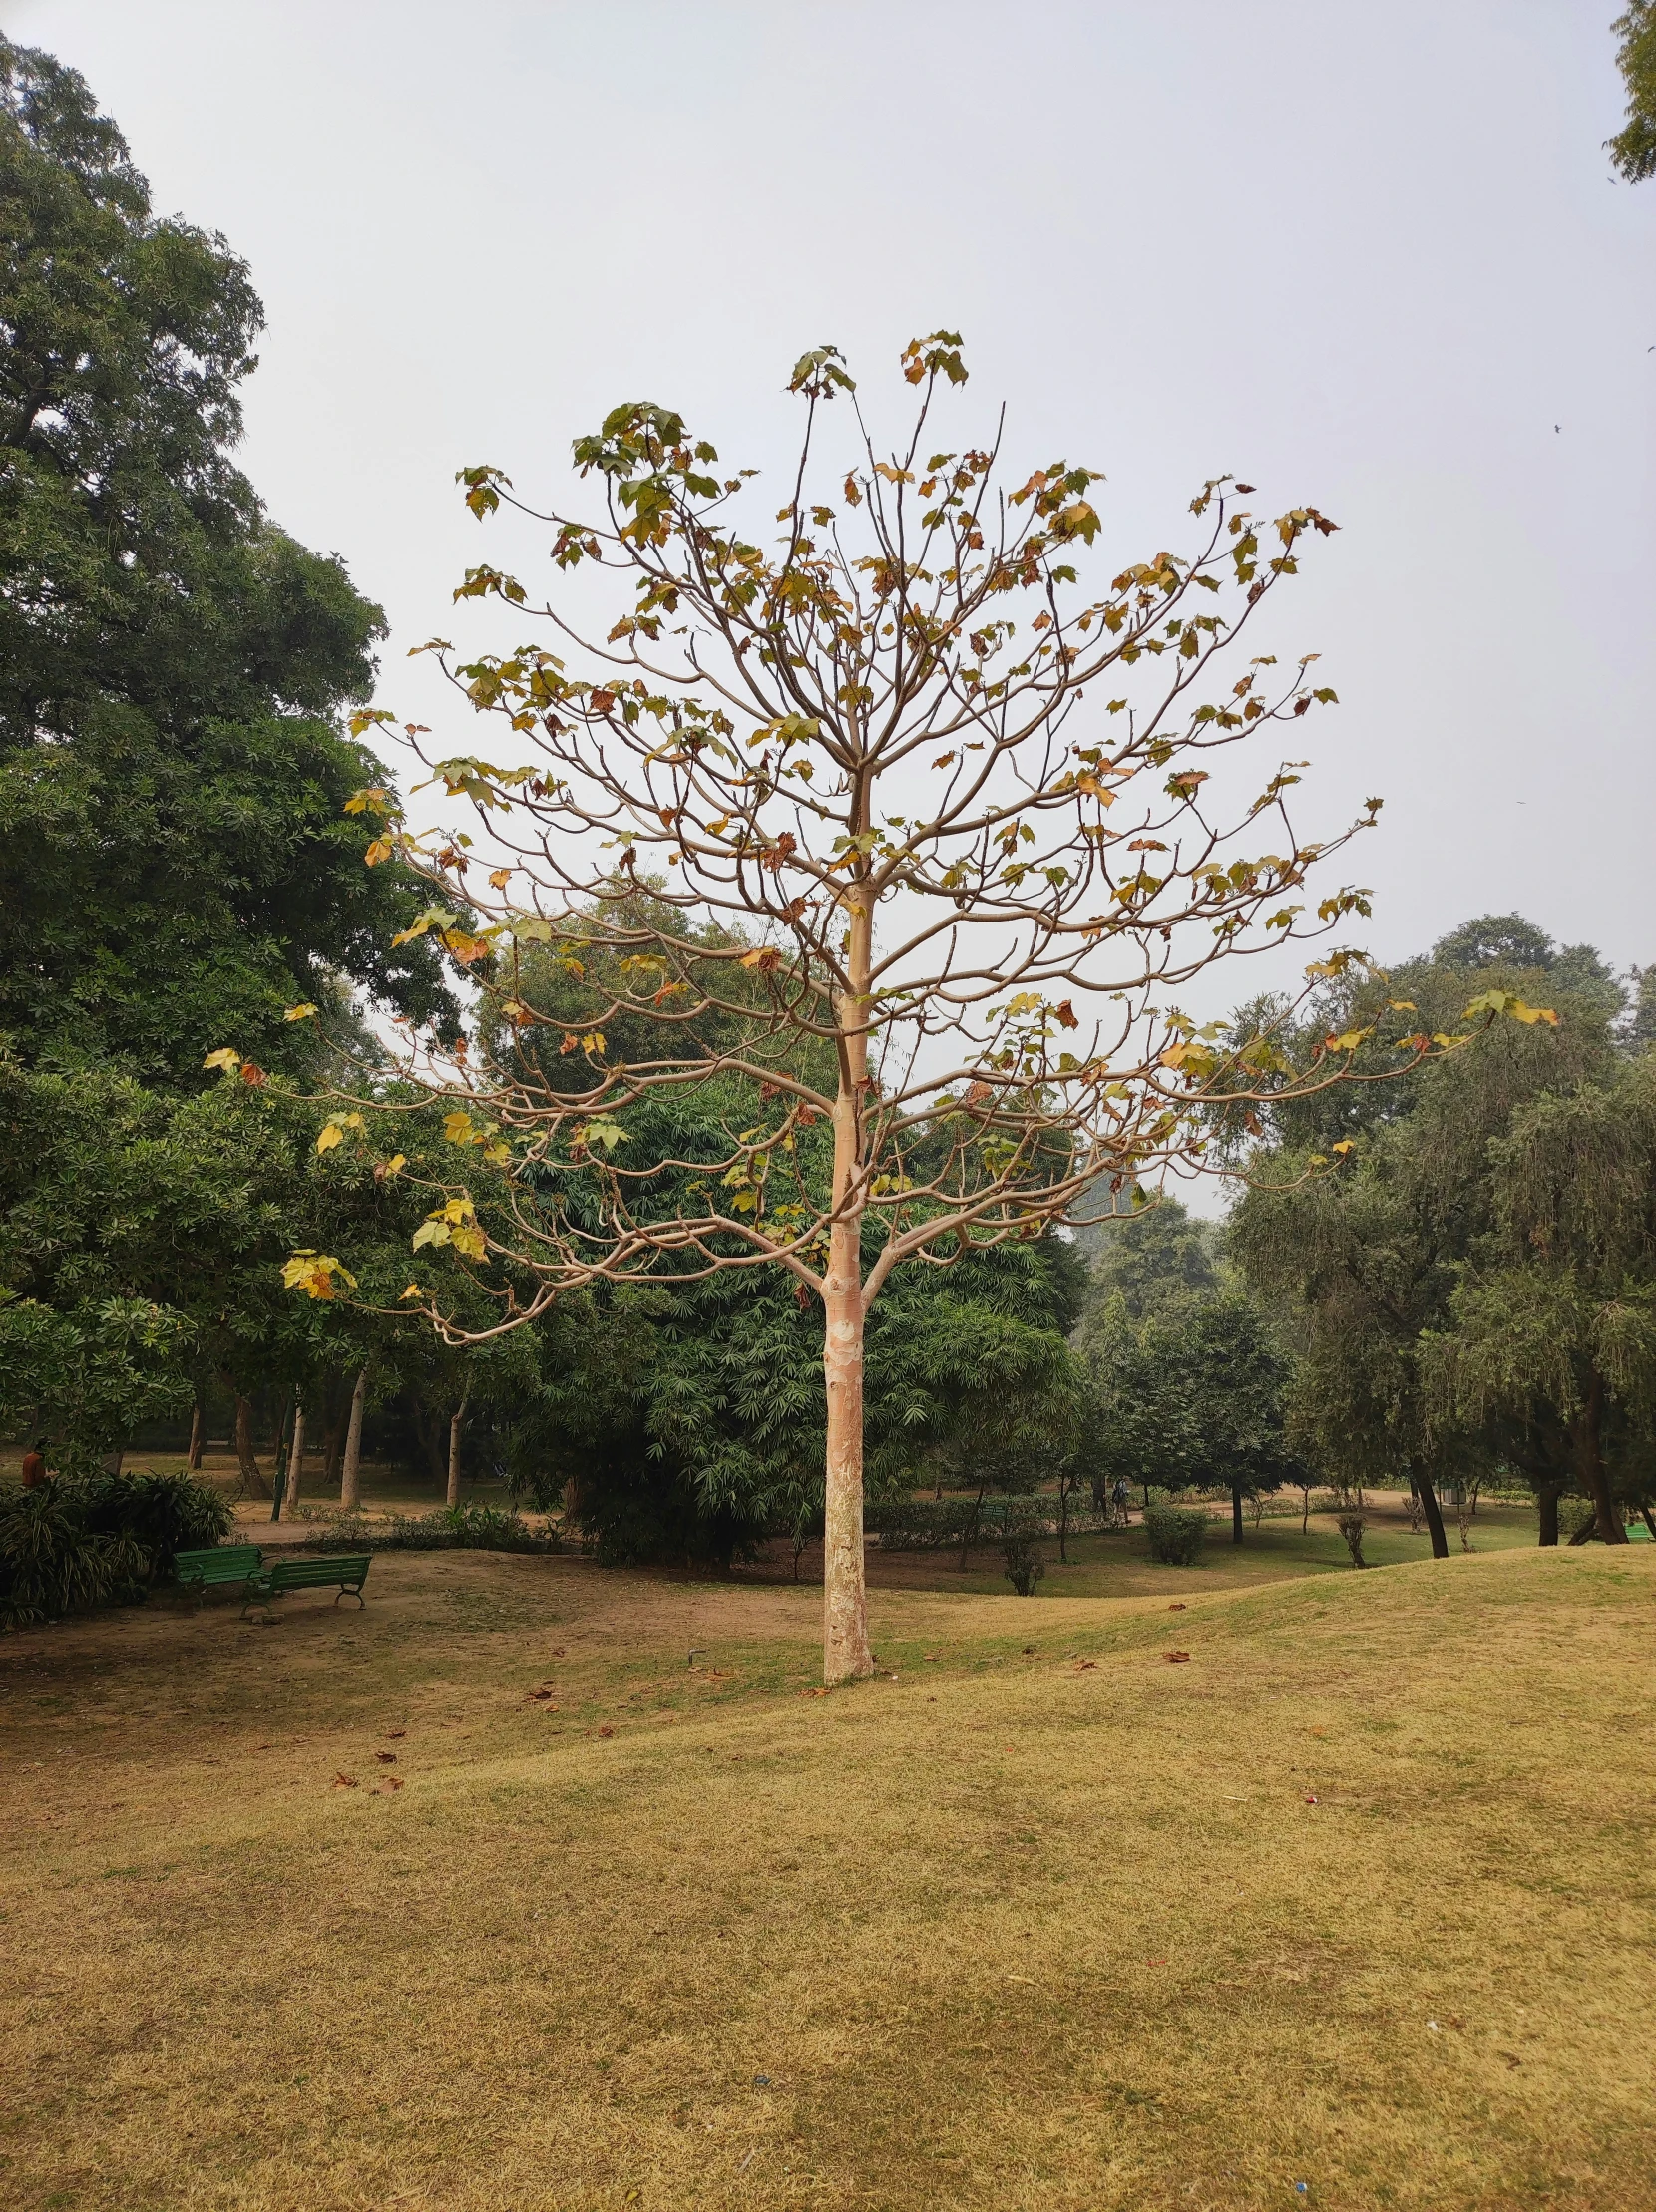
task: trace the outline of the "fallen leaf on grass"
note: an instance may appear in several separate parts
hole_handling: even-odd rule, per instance
[[[1305,1800],[1306,1804],[1316,1806],[1320,1801],[1317,1795],[1313,1793],[1307,1793]],[[1433,2025],[1435,2028],[1435,2024],[1428,2024]]]
[[[1174,1602],[1169,1605],[1168,1610],[1173,1611],[1178,1611],[1187,1610],[1187,1606],[1185,1602]]]
[[[1188,1652],[1182,1651],[1171,1651],[1163,1655],[1165,1661],[1172,1664],[1186,1663],[1190,1662],[1190,1656]]]
[[[332,1786],[336,1788],[357,1788],[359,1785],[356,1777],[341,1772],[337,1772]]]
[[[565,1647],[554,1648],[552,1655],[553,1657],[562,1658],[565,1654]]]
[[[605,1725],[598,1728],[597,1733],[601,1738],[611,1738],[617,1733],[613,1726]]]
[[[550,1688],[543,1687],[529,1693],[525,1701],[545,1701],[551,1699],[553,1693]]]
[[[404,1779],[397,1777],[387,1776],[383,1778],[384,1789],[391,1792],[400,1791],[404,1786]]]
[[[824,1697],[829,1693],[827,1686],[821,1686],[798,1691],[799,1696],[813,1698]]]
[[[1097,1661],[1084,1660],[1079,1662],[1075,1670],[1077,1673],[1090,1670],[1097,1670]]]
[[[399,1740],[405,1737],[407,1732],[405,1729],[399,1729],[388,1732],[387,1740]]]
[[[397,1763],[397,1753],[384,1750],[377,1750],[374,1755],[377,1761],[384,1764]]]

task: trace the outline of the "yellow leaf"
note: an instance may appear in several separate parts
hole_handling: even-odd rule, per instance
[[[376,838],[365,851],[364,860],[366,866],[371,867],[379,865],[392,856],[394,848],[391,842],[382,838]]]
[[[285,1287],[291,1290],[303,1290],[313,1299],[332,1299],[335,1295],[334,1277],[354,1290],[357,1280],[336,1258],[302,1249],[283,1264],[281,1272]]]
[[[444,1139],[453,1145],[462,1146],[470,1144],[473,1138],[473,1127],[469,1114],[464,1111],[455,1111],[446,1115],[444,1121]]]
[[[410,1298],[419,1298],[424,1294],[417,1283],[410,1283],[400,1296],[400,1300],[406,1300]]]
[[[387,1178],[397,1175],[406,1164],[406,1156],[399,1151],[391,1157],[384,1165],[384,1173]]]
[[[343,1132],[338,1124],[330,1121],[321,1130],[316,1141],[316,1152],[321,1155],[338,1146],[343,1140]]]
[[[1334,1154],[1344,1156],[1353,1152],[1355,1148],[1354,1142],[1350,1140],[1343,1140],[1334,1144],[1330,1149]]]
[[[292,1022],[313,1017],[318,1013],[318,1006],[310,1001],[284,1009],[284,1021]]]
[[[204,1069],[221,1069],[227,1073],[234,1073],[241,1063],[240,1055],[231,1048],[221,1048],[209,1054],[203,1063]]]
[[[511,868],[502,868],[490,872],[489,881],[492,888],[503,889],[509,883],[512,873]]]

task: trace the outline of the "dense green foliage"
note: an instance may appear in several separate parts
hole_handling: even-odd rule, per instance
[[[1628,182],[1639,182],[1656,174],[1656,0],[1633,0],[1612,26],[1620,41],[1616,58],[1628,95],[1627,120],[1621,132],[1607,142],[1614,166]]]
[[[1431,958],[1348,990],[1328,1018],[1345,1020],[1353,1006],[1406,995],[1415,1008],[1394,1018],[1437,1022],[1462,1010],[1469,990],[1495,982],[1551,1007],[1558,1023],[1499,1024],[1408,1083],[1286,1109],[1248,1156],[1256,1182],[1235,1213],[1230,1249],[1296,1354],[1291,1416],[1304,1449],[1341,1483],[1408,1478],[1421,1492],[1439,1551],[1446,1549],[1434,1493],[1502,1467],[1528,1477],[1542,1500],[1544,1541],[1555,1540],[1557,1495],[1574,1484],[1599,1501],[1599,1531],[1616,1540],[1620,1504],[1648,1496],[1649,1343],[1642,1332],[1652,1290],[1646,1058],[1628,1059],[1620,990],[1589,947],[1556,951],[1542,934],[1509,918],[1486,918],[1444,939]]]
[[[420,1019],[453,1011],[426,945],[389,946],[417,906],[412,881],[395,865],[370,873],[360,865],[369,834],[343,801],[378,772],[373,756],[338,730],[338,710],[368,695],[382,615],[355,591],[338,559],[310,553],[273,525],[229,457],[240,431],[239,392],[262,315],[246,269],[221,238],[152,212],[147,184],[78,75],[0,39],[0,1028],[28,1058],[117,1056],[149,1080],[194,1082],[205,1053],[234,1034],[249,1055],[284,1065],[308,1043],[282,1020],[285,1006],[310,999],[340,1004],[353,982]]]
[[[217,1492],[186,1476],[96,1476],[50,1480],[32,1491],[12,1483],[0,1484],[0,1628],[50,1619],[121,1596],[141,1596],[148,1581],[171,1573],[175,1552],[210,1545],[229,1530],[232,1515]]]

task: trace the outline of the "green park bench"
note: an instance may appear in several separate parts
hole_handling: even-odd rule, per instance
[[[371,1555],[286,1559],[246,1572],[243,1618],[251,1604],[268,1605],[271,1600],[292,1589],[337,1587],[335,1606],[344,1595],[353,1595],[361,1608],[366,1605],[361,1591],[371,1564]]]
[[[260,1569],[262,1555],[258,1547],[251,1545],[230,1545],[177,1553],[175,1563],[176,1577],[182,1586],[195,1590],[204,1603],[207,1587],[244,1583]]]

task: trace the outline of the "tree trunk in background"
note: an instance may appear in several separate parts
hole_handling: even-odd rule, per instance
[[[193,1406],[192,1424],[187,1463],[191,1471],[199,1471],[202,1465],[205,1443],[205,1424],[203,1407],[199,1399]]]
[[[1434,1558],[1449,1558],[1449,1548],[1444,1524],[1434,1482],[1430,1474],[1420,1471],[1416,1478],[1421,1502],[1428,1524]]]
[[[344,1409],[329,1405],[325,1414],[323,1433],[324,1466],[322,1476],[323,1490],[332,1490],[339,1481],[344,1440],[346,1415]]]
[[[1626,1544],[1629,1538],[1613,1503],[1602,1458],[1600,1431],[1603,1389],[1602,1380],[1595,1370],[1580,1417],[1574,1425],[1574,1437],[1577,1481],[1594,1503],[1598,1536],[1607,1544]]]
[[[1556,1548],[1559,1541],[1559,1486],[1547,1485],[1537,1490],[1537,1502],[1539,1529],[1538,1544],[1544,1548]]]
[[[342,1465],[340,1500],[342,1509],[355,1513],[360,1506],[360,1464],[363,1417],[368,1370],[365,1365],[357,1374],[352,1394]]]
[[[458,1507],[460,1491],[461,1440],[469,1393],[463,1399],[450,1420],[447,1474],[446,1504],[451,1510]]]
[[[1243,1492],[1240,1486],[1232,1485],[1233,1514],[1233,1544],[1239,1546],[1244,1542]]]
[[[271,1489],[258,1465],[253,1440],[251,1402],[238,1392],[235,1397],[234,1442],[243,1488],[252,1497],[268,1499],[271,1495]]]
[[[284,1496],[284,1511],[291,1517],[299,1500],[305,1439],[305,1422],[303,1404],[300,1400],[294,1407],[292,1439],[289,1452],[286,1485]]]

